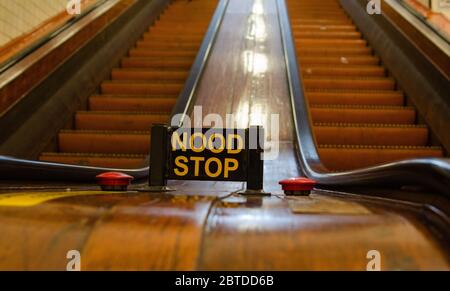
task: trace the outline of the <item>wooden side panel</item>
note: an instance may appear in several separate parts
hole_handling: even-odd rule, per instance
[[[0,270],[66,270],[67,261],[67,251],[76,250],[81,253],[81,270],[195,270],[202,234],[203,224],[214,197],[154,195],[130,193],[124,194],[85,196],[59,199],[30,207],[0,207],[0,217],[2,234],[0,238]]]
[[[299,270],[346,270],[365,271],[369,260],[366,256],[370,250],[377,250],[381,254],[381,270],[449,270],[449,264],[436,242],[431,239],[431,233],[423,229],[416,220],[392,209],[362,203],[330,198],[318,193],[308,198],[301,197],[295,198],[272,197],[260,198],[226,199],[215,204],[208,221],[201,258],[199,259],[199,270],[282,270],[286,271]]]

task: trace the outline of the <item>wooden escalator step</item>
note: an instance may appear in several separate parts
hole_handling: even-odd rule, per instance
[[[93,130],[113,130],[124,131],[128,130],[137,131],[149,131],[153,123],[165,123],[169,122],[169,113],[163,113],[159,114],[155,113],[123,112],[109,112],[87,111],[76,112],[75,121],[76,129]]]
[[[188,71],[184,70],[174,71],[176,70],[170,71],[166,71],[147,69],[135,69],[132,68],[128,69],[113,69],[111,76],[112,80],[127,80],[150,81],[159,81],[157,80],[166,81],[173,81],[184,82],[188,75]]]
[[[162,57],[150,57],[152,58],[144,57],[130,57],[122,59],[121,63],[122,67],[127,68],[143,68],[176,69],[180,69],[189,70],[193,62],[193,59],[189,57],[185,58],[186,57],[178,58],[167,58],[163,59]]]
[[[294,35],[295,37],[306,38],[331,38],[350,39],[360,39],[362,34],[356,31],[320,31],[302,30],[300,31],[294,31]]]
[[[176,83],[154,83],[142,82],[120,81],[107,81],[102,83],[101,90],[103,94],[119,94],[142,95],[172,95],[177,96],[181,91],[183,87],[183,83],[180,82]]]
[[[357,31],[356,27],[353,25],[330,25],[310,24],[298,24],[296,25],[292,25],[292,29],[294,32],[297,31],[302,31],[306,30],[315,31]]]
[[[188,34],[166,35],[156,34],[150,33],[146,33],[141,40],[143,42],[159,42],[163,43],[172,42],[181,43],[179,42],[186,43],[193,43],[197,44],[202,42],[203,38],[203,35],[199,34],[195,35]]]
[[[364,105],[387,106],[402,106],[404,103],[404,97],[402,92],[398,91],[367,92],[329,92],[325,91],[315,92],[311,91],[306,93],[308,100],[311,105]]]
[[[384,77],[386,73],[384,68],[377,66],[355,66],[335,67],[331,67],[324,65],[306,65],[302,67],[302,73],[303,77],[313,77],[317,76],[324,77],[358,77],[362,78],[367,77]]]
[[[149,151],[151,126],[155,123],[168,123],[177,98],[183,87],[209,25],[210,19],[217,6],[217,2],[197,1],[190,2],[174,1],[152,26],[145,32],[135,46],[130,49],[128,55],[121,60],[120,67],[112,70],[110,80],[106,80],[101,84],[99,93],[88,98],[88,111],[77,111],[74,118],[74,129],[60,131],[58,135],[58,152],[41,154],[40,160],[53,162],[92,166],[118,168],[139,168],[144,166]]]
[[[337,65],[348,66],[352,66],[365,65],[363,66],[372,65],[378,65],[380,62],[379,58],[375,56],[307,56],[300,58],[300,62],[302,66],[314,64],[315,65],[328,65],[332,66]]]
[[[374,56],[371,48],[336,0],[325,1],[301,0],[287,2],[301,71],[302,80],[310,109],[314,132],[321,160],[326,167],[334,171],[350,170],[400,160],[414,158],[443,157],[443,148],[430,146],[428,126],[416,124],[416,110],[405,105],[405,97],[401,91],[397,91],[395,80],[388,76],[378,57]]]
[[[314,127],[314,133],[318,144],[325,144],[330,145],[334,144],[341,145],[366,145],[393,146],[397,145],[406,146],[426,146],[428,142],[428,128],[425,126],[418,126],[414,125],[410,126],[404,125],[382,124],[316,124]]]
[[[361,106],[320,106],[316,105],[311,108],[311,114],[314,123],[380,123],[385,124],[389,123],[398,124],[415,124],[416,114],[414,108],[396,107]]]
[[[301,47],[301,46],[297,48],[298,55],[302,57],[309,56],[325,56],[329,57],[336,56],[349,56],[368,55],[372,55],[372,49],[368,47]]]
[[[365,90],[394,90],[396,85],[395,81],[390,78],[368,78],[364,79],[352,78],[353,79],[348,78],[314,77],[304,78],[303,83],[306,89],[338,89]]]
[[[443,157],[443,152],[441,147],[410,147],[394,146],[390,147],[386,146],[338,146],[332,145],[328,146],[324,145],[319,145],[319,154],[322,162],[331,170],[345,170],[356,169],[405,159]]]
[[[137,43],[136,48],[143,49],[164,50],[164,49],[169,50],[175,49],[176,50],[192,50],[197,51],[200,47],[201,43],[168,43],[148,42],[139,42],[141,43]]]
[[[142,132],[122,131],[93,131],[71,130],[65,130],[60,132],[58,139],[59,148],[61,152],[92,153],[125,154],[148,154],[150,146],[150,132],[140,131]]]
[[[306,38],[304,39],[297,39],[295,40],[296,44],[299,48],[304,47],[324,47],[328,46],[341,47],[364,47],[368,46],[366,41],[362,39],[354,40],[332,39],[316,39]]]
[[[129,51],[129,56],[132,57],[186,57],[190,57],[193,59],[197,55],[197,51],[193,50],[186,50],[188,51],[180,50],[158,50],[140,49],[134,48]]]
[[[134,95],[129,96],[121,95],[95,95],[89,98],[89,109],[93,111],[128,111],[130,112],[135,111],[156,112],[154,113],[163,112],[170,112],[175,104],[177,99],[173,97],[159,97],[157,96],[153,97]]]

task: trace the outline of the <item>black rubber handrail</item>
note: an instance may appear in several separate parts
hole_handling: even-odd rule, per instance
[[[294,43],[289,16],[285,0],[277,0],[278,12],[284,50],[292,109],[298,152],[299,163],[303,174],[323,185],[379,185],[383,186],[390,185],[417,185],[426,186],[450,196],[450,159],[437,158],[405,160],[351,171],[339,172],[331,172],[321,162],[315,142],[309,109],[309,105],[304,93],[297,60],[296,48]]]
[[[26,160],[5,156],[0,156],[0,174],[1,180],[12,181],[42,181],[55,182],[59,181],[70,182],[85,182],[87,183],[95,181],[97,175],[106,172],[122,172],[132,176],[137,180],[145,179],[148,176],[149,168],[147,167],[139,169],[120,169],[82,166],[65,164]]]
[[[89,14],[107,2],[109,0],[98,0],[100,1],[90,6],[79,14],[71,18],[57,28],[51,32],[40,38],[23,50],[2,63],[0,66],[0,75],[16,64],[58,36],[65,31],[70,27],[81,20]]]
[[[106,172],[115,171],[123,172],[132,176],[137,180],[141,180],[147,178],[149,174],[149,166],[138,169],[120,169],[83,166],[55,163],[20,159],[6,156],[0,156],[0,179],[5,180],[9,180],[34,181],[38,180],[52,182],[62,181],[67,182],[93,182],[98,174]],[[226,10],[229,0],[220,0],[214,14],[186,82],[184,88],[180,94],[172,114],[183,114],[183,118],[179,120],[181,123],[192,105],[195,92],[209,57]]]

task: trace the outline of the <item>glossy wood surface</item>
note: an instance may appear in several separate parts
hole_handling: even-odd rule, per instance
[[[448,243],[438,242],[431,231],[421,221],[420,212],[408,204],[389,200],[340,196],[330,197],[332,193],[316,190],[311,197],[285,197],[276,183],[281,179],[300,175],[296,160],[288,92],[275,0],[231,0],[205,73],[202,78],[195,103],[203,106],[203,113],[238,113],[240,127],[246,127],[250,124],[268,124],[267,119],[249,121],[249,113],[280,113],[280,154],[277,160],[265,162],[265,190],[272,192],[272,196],[243,196],[231,193],[244,188],[242,183],[205,182],[181,182],[171,181],[169,185],[178,190],[168,194],[146,193],[128,193],[70,197],[53,200],[31,207],[0,207],[0,270],[56,269],[64,270],[67,264],[66,253],[72,249],[81,251],[82,270],[366,270],[367,254],[370,250],[378,250],[381,255],[383,270],[445,270],[449,270]],[[259,41],[252,36],[252,31],[258,31]],[[0,188],[0,193],[10,193],[15,191]]]
[[[265,191],[279,190],[278,181],[288,177],[295,177],[300,175],[295,157],[293,139],[293,127],[289,94],[276,2],[270,1],[231,1],[215,44],[196,95],[196,105],[202,106],[203,118],[211,113],[220,115],[225,122],[227,114],[233,114],[236,120],[235,126],[239,128],[260,125],[264,127],[267,141],[279,144],[279,158],[265,162],[264,172]],[[270,122],[273,114],[279,121],[279,131],[277,135],[272,128],[275,123]]]
[[[439,246],[430,240],[431,234],[406,215],[393,211],[385,206],[381,207],[362,202],[353,202],[349,199],[340,200],[324,196],[318,191],[309,198],[301,197],[291,198],[273,196],[264,198],[254,198],[250,197],[235,201],[225,199],[215,204],[208,220],[202,253],[199,263],[199,269],[206,270],[338,270],[366,270],[367,254],[370,250],[378,250],[381,254],[383,270],[419,270],[428,269],[439,270],[448,269],[448,264]],[[300,204],[300,213],[294,213],[296,206]]]
[[[197,105],[202,105],[204,115],[211,113],[219,114],[225,119],[225,114],[234,114],[237,119],[237,127],[246,127],[256,125],[262,125],[268,130],[267,134],[269,139],[271,138],[270,125],[270,114],[280,114],[280,129],[279,140],[284,141],[292,141],[292,134],[293,130],[288,99],[288,89],[285,65],[276,5],[276,1],[231,1],[215,44],[214,50],[209,60],[197,93]]]
[[[124,194],[65,198],[28,208],[2,207],[0,217],[2,233],[0,240],[1,251],[0,258],[0,270],[65,270],[67,262],[66,255],[69,250],[79,250],[82,255],[82,270],[194,270],[203,226],[212,198],[193,196],[148,195],[130,193]]]

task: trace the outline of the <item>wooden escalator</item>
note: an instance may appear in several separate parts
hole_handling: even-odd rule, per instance
[[[191,1],[178,0],[173,2],[154,24],[121,61],[120,67],[113,69],[110,80],[103,81],[98,92],[89,98],[88,109],[76,112],[74,119],[74,129],[61,131],[58,136],[58,152],[41,153],[40,160],[60,163],[117,168],[137,168],[142,166],[149,151],[150,131],[152,123],[167,123],[173,106],[187,78],[218,1],[202,0]]]
[[[312,0],[288,0],[288,7],[305,91],[309,104],[318,151],[323,164],[331,170],[349,170],[404,159],[430,157],[443,157],[442,147],[430,146],[430,132],[426,125],[418,124],[417,111],[408,104],[403,93],[398,87],[394,78],[388,74],[381,61],[376,55],[343,9],[337,0],[316,1]]]

